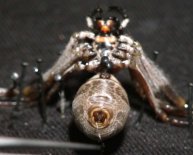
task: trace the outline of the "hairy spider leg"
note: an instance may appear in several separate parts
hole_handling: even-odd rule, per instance
[[[53,67],[43,74],[43,76],[44,82],[47,88],[46,93],[46,102],[48,102],[52,97],[60,88],[60,83],[56,81],[55,77],[57,76],[55,75],[61,75],[63,80],[71,73],[74,72],[79,72],[84,70],[88,70],[91,69],[86,67],[89,66],[90,68],[90,65],[81,64],[81,62],[80,60],[84,59],[88,59],[94,55],[96,54],[89,51],[89,53],[85,52],[85,44],[83,43],[82,42],[89,38],[90,40],[94,39],[94,34],[90,32],[86,31],[81,31],[81,32],[74,34],[70,39],[70,40],[65,49],[62,53],[60,57],[54,65]],[[95,64],[93,64],[92,67],[95,67]]]
[[[141,122],[143,118],[145,108],[145,104],[141,104],[140,107],[140,112],[135,122],[134,123],[134,124],[137,128]],[[153,61],[155,62],[157,60],[159,53],[158,51],[153,51]]]
[[[176,125],[187,125],[190,123],[189,122],[185,120],[181,120],[175,117],[175,118],[168,116],[169,112],[173,112],[174,114],[185,113],[185,100],[176,94],[176,93],[172,88],[171,90],[170,84],[165,76],[150,59],[147,58],[143,52],[141,47],[139,44],[135,44],[135,51],[132,56],[132,60],[129,69],[136,88],[139,93],[142,97],[147,99],[150,104],[153,108],[160,120]]]
[[[186,115],[186,111],[178,108],[178,107],[176,107],[166,102],[161,102],[160,105],[164,111],[166,111],[168,113],[179,116],[184,116]],[[167,86],[163,88],[166,95],[173,100],[173,98],[178,98],[178,96],[173,93],[174,91],[170,88],[172,87]],[[153,51],[153,60],[155,63],[159,55],[159,51]],[[173,97],[171,97],[171,94],[173,94]],[[175,103],[176,103],[176,101],[172,101]],[[178,106],[178,104],[176,105]]]

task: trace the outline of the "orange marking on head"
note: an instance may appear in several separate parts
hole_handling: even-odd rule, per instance
[[[107,33],[110,32],[110,28],[106,25],[102,25],[104,26],[101,26],[101,30],[103,33]]]

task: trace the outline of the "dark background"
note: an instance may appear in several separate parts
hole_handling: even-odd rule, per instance
[[[58,57],[57,53],[64,48],[70,37],[73,32],[79,31],[87,29],[85,20],[85,16],[89,15],[90,11],[98,5],[105,7],[111,5],[119,5],[126,9],[131,22],[128,25],[127,31],[134,39],[139,41],[142,45],[147,54],[151,57],[154,49],[160,52],[157,62],[166,72],[175,86],[182,95],[187,99],[187,83],[193,80],[192,59],[193,61],[193,44],[192,40],[193,34],[193,1],[172,0],[168,1],[152,0],[132,0],[128,1],[124,0],[115,1],[94,1],[72,0],[68,1],[62,0],[48,0],[44,1],[36,0],[0,0],[0,83],[1,87],[9,87],[11,82],[9,78],[11,73],[14,71],[20,72],[20,64],[23,60],[29,62],[27,80],[33,75],[32,68],[35,64],[35,60],[40,57],[44,59],[43,70],[48,69]],[[124,131],[119,135],[109,140],[106,145],[107,146],[105,154],[119,155],[166,154],[193,154],[193,146],[188,129],[169,125],[157,121],[153,115],[147,111],[145,113],[139,128],[132,127],[130,122],[135,119],[139,112],[138,110],[133,110],[132,114],[128,122]],[[62,120],[59,113],[54,106],[48,108],[48,124],[46,131],[42,130],[40,117],[36,108],[28,109],[24,110],[22,115],[17,120],[9,120],[10,109],[0,109],[0,135],[7,136],[49,139],[51,140],[74,141],[94,143],[82,135],[72,122],[71,111],[69,107],[66,112],[66,118]],[[86,152],[79,152],[71,150],[54,150],[50,149],[42,150],[26,150],[19,152],[26,152],[46,154],[63,154],[67,155],[76,154],[86,154]],[[74,78],[69,84],[71,89],[68,94],[77,92],[78,87],[77,78]],[[128,74],[121,72],[123,83],[127,83]],[[9,127],[10,122],[14,122],[13,128]],[[5,152],[9,150],[0,150],[0,152]],[[18,150],[12,150],[12,152],[18,152]],[[131,93],[128,97],[132,98]]]

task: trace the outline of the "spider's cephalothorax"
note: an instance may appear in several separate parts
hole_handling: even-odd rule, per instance
[[[127,25],[129,21],[127,15],[124,10],[118,7],[112,6],[105,11],[105,12],[100,8],[95,9],[91,14],[91,16],[89,17],[87,17],[87,23],[88,27],[92,29],[96,34],[104,35],[108,35],[112,34],[116,36],[122,34],[123,30]]]

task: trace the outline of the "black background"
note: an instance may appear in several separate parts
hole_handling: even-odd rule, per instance
[[[44,1],[34,0],[0,0],[0,83],[1,87],[7,87],[11,84],[10,75],[13,71],[20,72],[20,63],[25,60],[31,65],[28,67],[27,80],[34,74],[32,68],[35,64],[35,60],[40,57],[44,59],[43,68],[44,71],[49,68],[58,57],[57,53],[63,49],[68,41],[73,32],[79,31],[87,29],[85,20],[85,16],[89,15],[90,11],[99,4],[103,7],[111,5],[118,5],[126,9],[131,22],[128,25],[127,31],[134,39],[139,41],[142,45],[147,54],[151,57],[154,49],[160,52],[157,62],[165,71],[169,76],[175,87],[187,99],[187,83],[193,80],[192,59],[193,61],[193,44],[192,40],[193,34],[193,5],[192,1],[171,0],[170,1],[150,0],[132,0],[128,1],[124,0],[115,1],[94,1],[72,0],[68,1],[62,0],[48,0]],[[193,154],[193,143],[190,138],[188,128],[177,127],[162,123],[156,120],[154,116],[146,112],[139,128],[131,127],[129,122],[136,118],[139,112],[134,109],[125,129],[121,134],[109,140],[106,145],[107,146],[105,154],[119,155],[123,154],[127,155],[156,154]],[[61,119],[59,112],[57,112],[55,107],[49,107],[47,112],[48,114],[48,125],[45,132],[42,130],[40,118],[36,108],[28,109],[24,110],[22,115],[15,121],[9,119],[10,109],[0,109],[0,135],[9,136],[48,139],[53,140],[72,141],[93,142],[83,136],[73,124],[70,107],[67,110],[65,120]],[[28,149],[19,152],[26,152],[46,154],[63,154],[67,155],[74,154],[85,154],[89,152],[79,152],[71,150],[54,150],[50,149],[42,150],[26,150]],[[79,78],[74,77],[69,84],[68,94],[77,92]],[[128,74],[121,72],[123,83],[127,83]],[[8,127],[10,121],[14,122],[13,128]],[[12,152],[18,152],[18,150],[12,150]],[[1,152],[5,152],[9,150],[2,150]],[[132,98],[132,94],[128,95]]]

